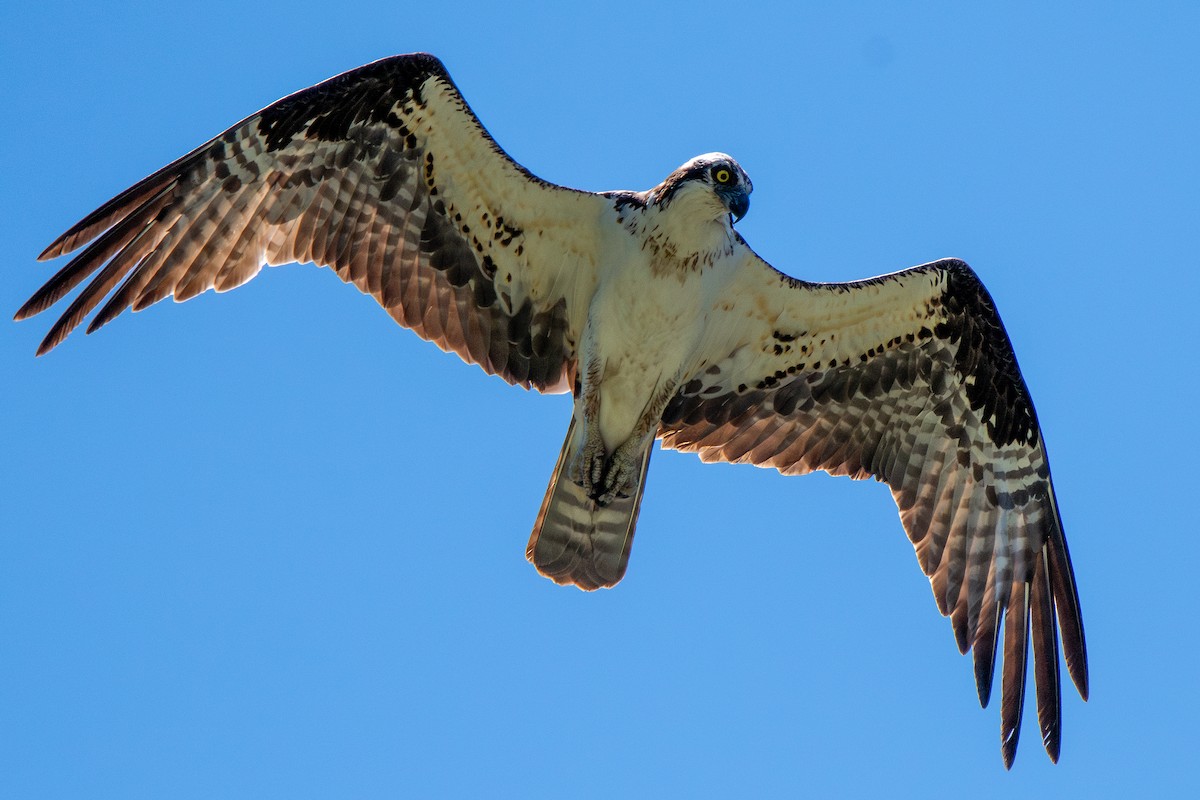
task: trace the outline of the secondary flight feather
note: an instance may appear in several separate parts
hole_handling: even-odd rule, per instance
[[[1042,742],[1053,760],[1059,755],[1061,723],[1059,644],[1069,673],[1084,699],[1088,690],[1086,648],[1076,586],[1036,413],[994,303],[972,269],[952,258],[857,282],[826,284],[791,279],[759,259],[733,227],[748,210],[752,183],[735,159],[718,152],[692,158],[648,191],[591,193],[548,184],[505,155],[475,117],[438,59],[424,53],[377,61],[277,101],[118,195],[62,234],[40,257],[48,260],[82,249],[17,312],[17,320],[41,313],[85,283],[44,338],[39,355],[56,347],[91,314],[89,334],[128,309],[238,287],[266,266],[313,261],[372,296],[402,326],[513,384],[575,397],[567,435],[527,547],[527,556],[548,578],[588,590],[616,585],[626,570],[654,441],[714,461],[746,462],[796,475],[814,470],[883,481],[890,487],[940,612],[950,617],[960,652],[973,651],[979,700],[987,706],[1001,650],[1001,747],[1010,766],[1018,744],[1030,639]]]

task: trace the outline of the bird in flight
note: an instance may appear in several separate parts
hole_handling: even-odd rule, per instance
[[[285,97],[117,195],[60,236],[40,256],[46,261],[83,248],[15,314],[18,320],[43,312],[90,278],[40,344],[39,355],[56,347],[99,306],[86,329],[89,334],[128,309],[236,288],[267,266],[307,261],[326,267],[374,298],[403,327],[514,385],[574,395],[573,414],[525,553],[542,575],[587,590],[614,586],[626,570],[654,442],[713,461],[752,463],[791,475],[818,471],[887,483],[941,614],[949,616],[960,652],[972,650],[979,700],[987,706],[1002,632],[1001,748],[1006,767],[1016,755],[1031,638],[1040,732],[1050,758],[1057,761],[1062,726],[1058,645],[1080,695],[1088,696],[1086,648],[1075,581],[1035,410],[992,298],[967,264],[951,258],[852,283],[816,283],[791,278],[762,261],[733,227],[748,211],[752,182],[734,158],[718,152],[694,157],[647,191],[584,192],[544,182],[510,159],[477,120],[439,60],[425,53],[380,60]]]

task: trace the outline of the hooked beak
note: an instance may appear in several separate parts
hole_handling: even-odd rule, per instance
[[[743,191],[739,191],[728,197],[727,206],[735,224],[739,221],[747,214],[749,207],[749,194]]]

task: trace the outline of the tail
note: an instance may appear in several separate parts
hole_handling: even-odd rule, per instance
[[[576,424],[573,417],[565,441],[527,546],[526,556],[542,574],[560,584],[572,584],[589,591],[602,587],[611,587],[620,581],[626,570],[649,462],[655,437],[648,437],[640,462],[640,469],[627,497],[618,497],[606,506],[600,506],[564,473],[567,466],[572,460],[579,445],[575,433]]]

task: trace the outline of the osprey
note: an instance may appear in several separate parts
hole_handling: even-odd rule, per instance
[[[509,158],[485,131],[436,57],[414,54],[383,59],[283,98],[124,191],[69,229],[40,255],[49,260],[87,245],[16,313],[17,320],[42,312],[94,274],[42,342],[39,355],[55,347],[107,298],[86,329],[90,334],[128,308],[236,288],[268,265],[314,261],[373,297],[399,324],[514,385],[574,395],[573,417],[525,552],[538,570],[555,581],[588,590],[616,585],[626,570],[654,440],[709,461],[752,463],[791,475],[817,471],[887,482],[941,613],[950,616],[959,651],[973,650],[979,700],[987,706],[1003,627],[1002,755],[1010,767],[1017,747],[1030,637],[1043,746],[1057,761],[1061,721],[1058,641],[1073,681],[1086,700],[1088,688],[1086,649],[1075,582],[1034,407],[993,300],[968,265],[952,258],[852,283],[812,283],[788,277],[761,260],[732,226],[747,212],[753,184],[733,158],[717,152],[694,157],[649,191],[583,192],[543,182]]]

